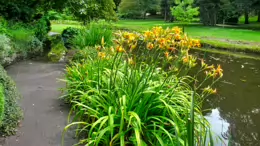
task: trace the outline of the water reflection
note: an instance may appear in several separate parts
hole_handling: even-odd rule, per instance
[[[222,118],[221,119],[220,113],[218,109],[213,109],[210,114],[209,112],[205,117],[209,122],[211,124],[212,128],[211,130],[214,132],[214,136],[217,137],[221,137],[223,140],[223,142],[219,141],[216,141],[215,145],[218,146],[224,146],[228,145],[228,140],[230,136],[229,133],[230,133],[229,130],[230,124]]]
[[[237,58],[230,56],[215,54],[206,53],[205,55],[204,53],[200,56],[205,58],[209,64],[221,64],[224,70],[224,76],[221,82],[220,82],[215,86],[218,90],[218,94],[210,98],[205,102],[204,109],[213,109],[210,113],[206,113],[206,117],[208,117],[212,124],[214,131],[219,134],[227,132],[226,131],[227,126],[231,137],[231,145],[252,146],[260,146],[260,141],[259,137],[260,131],[260,70],[260,61],[258,60]],[[227,135],[222,135],[220,136],[224,137]]]

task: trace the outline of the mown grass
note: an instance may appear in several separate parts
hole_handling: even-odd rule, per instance
[[[253,23],[256,22],[257,22],[258,16],[250,16],[249,18],[249,22]],[[242,15],[239,19],[239,23],[242,24],[244,24],[245,20],[245,17],[243,16]]]
[[[260,39],[260,32],[249,30],[244,29],[244,30],[232,28],[218,27],[209,27],[203,26],[200,24],[189,24],[191,25],[186,25],[184,28],[185,30],[190,36],[195,37],[209,37],[227,39],[245,41],[253,41],[258,42]],[[120,28],[125,28],[142,31],[145,30],[149,29],[155,26],[169,27],[180,26],[184,24],[178,23],[165,23],[164,21],[158,20],[122,20],[118,22],[114,25]]]
[[[52,29],[51,31],[53,32],[62,33],[63,30],[69,27],[81,28],[79,27],[81,27],[78,23],[77,25],[75,24],[64,24],[52,23],[52,27],[51,25]]]

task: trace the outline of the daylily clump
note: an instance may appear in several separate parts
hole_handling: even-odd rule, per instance
[[[210,87],[223,76],[223,70],[219,64],[215,69],[215,65],[207,65],[203,59],[201,59],[201,64],[198,64],[198,58],[193,55],[189,53],[191,49],[197,47],[197,48],[201,47],[201,42],[197,39],[193,39],[189,37],[183,33],[181,28],[177,27],[163,29],[162,27],[155,27],[150,30],[146,31],[142,33],[123,31],[119,31],[115,33],[114,46],[108,49],[104,47],[105,43],[102,38],[101,46],[97,46],[98,53],[98,57],[102,59],[107,58],[105,57],[111,58],[117,53],[123,53],[126,58],[127,62],[132,65],[136,65],[136,63],[146,62],[146,63],[154,65],[159,65],[158,67],[164,68],[166,67],[173,72],[177,73],[186,72],[180,70],[189,70],[192,68],[196,68],[196,66],[200,66],[200,70],[197,72],[204,72],[206,76],[205,75],[205,80],[213,79],[213,83]],[[207,86],[205,87],[199,84],[196,89],[204,87],[205,89],[202,89],[205,94],[205,91],[212,91],[210,92],[206,92],[211,94],[215,93],[216,89],[207,90],[210,88]],[[200,82],[197,80],[197,76],[195,76],[194,82]],[[107,56],[112,55],[112,57]],[[203,83],[206,81],[202,81]]]
[[[65,99],[73,105],[73,111],[76,111],[76,117],[74,123],[67,126],[79,125],[77,132],[78,136],[84,136],[79,144],[96,145],[136,145],[140,146],[145,145],[186,145],[189,141],[197,145],[213,145],[211,144],[206,144],[207,136],[210,135],[210,127],[207,120],[203,116],[201,109],[201,104],[206,96],[217,93],[213,86],[223,75],[223,70],[220,65],[216,66],[206,64],[202,58],[199,63],[198,58],[189,52],[191,48],[201,46],[199,40],[190,38],[178,27],[164,29],[161,27],[155,27],[152,29],[141,33],[122,31],[116,33],[113,47],[106,47],[103,38],[100,46],[96,46],[97,52],[96,56],[87,58],[82,62],[77,62],[67,69],[66,79],[68,95]]]

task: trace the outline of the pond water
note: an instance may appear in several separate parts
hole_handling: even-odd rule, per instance
[[[208,64],[221,64],[224,71],[224,76],[220,82],[216,85],[218,92],[217,94],[213,96],[208,98],[205,102],[204,109],[212,109],[204,113],[207,119],[208,119],[212,126],[212,130],[225,141],[226,144],[216,144],[219,146],[229,145],[227,144],[238,146],[260,146],[260,60],[253,59],[239,58],[234,57],[226,55],[215,54],[207,53],[200,53],[201,56],[204,56]]]

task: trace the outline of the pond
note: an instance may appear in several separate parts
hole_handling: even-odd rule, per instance
[[[227,146],[229,142],[231,145],[246,146],[255,146],[260,145],[260,59],[239,58],[229,55],[211,54],[213,53],[200,53],[201,56],[204,56],[208,64],[221,64],[224,71],[224,76],[220,82],[216,85],[218,92],[217,94],[213,96],[208,98],[205,102],[204,109],[211,109],[205,113],[205,117],[208,119],[212,126],[212,129],[217,135],[222,137],[225,141]],[[225,144],[217,144],[218,146],[225,145]]]

